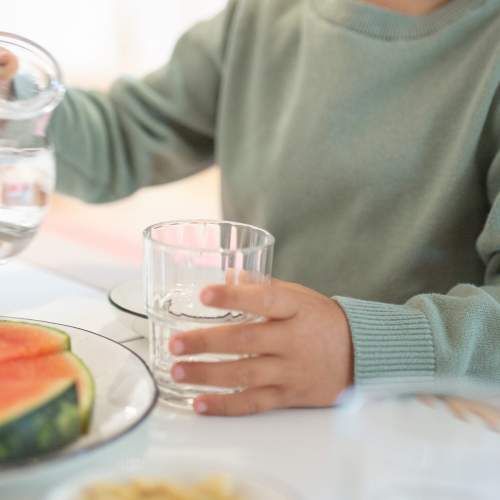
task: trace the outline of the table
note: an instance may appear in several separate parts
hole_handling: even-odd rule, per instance
[[[72,459],[56,467],[34,473],[25,483],[8,486],[7,491],[0,491],[0,500],[42,500],[45,493],[64,478],[84,472],[85,474],[110,470],[121,465],[149,460],[161,461],[173,457],[195,457],[247,468],[259,474],[270,475],[287,483],[307,500],[330,500],[337,498],[348,500],[346,496],[336,496],[340,488],[355,488],[360,484],[366,464],[363,456],[378,451],[367,448],[365,443],[347,438],[339,431],[339,418],[346,422],[346,415],[333,409],[277,411],[262,415],[234,419],[202,417],[186,412],[177,412],[160,403],[146,423],[118,441],[79,458]],[[126,345],[141,356],[145,356],[147,348],[146,341],[120,323],[107,300],[107,290],[86,285],[77,280],[17,259],[0,268],[1,289],[10,291],[0,296],[0,309],[3,315],[53,321],[92,330]],[[495,482],[490,491],[499,492],[498,465],[500,461],[500,436],[492,433],[486,440],[492,444],[487,460],[477,463],[477,472],[468,464],[469,482],[476,481],[478,470],[483,478],[487,467],[494,467],[490,475]],[[463,433],[472,451],[476,442],[475,427],[450,419],[449,413],[442,411],[442,428],[454,428],[457,433]],[[425,419],[430,410],[416,404],[414,411]],[[444,456],[451,468],[455,467],[454,457]],[[381,468],[376,455],[371,464]],[[432,453],[432,445],[428,445],[424,453]],[[390,415],[392,410],[388,408],[385,415]]]
[[[250,468],[254,471],[272,475],[287,482],[307,499],[330,500],[328,479],[332,474],[332,456],[336,454],[336,444],[333,435],[334,418],[332,410],[299,410],[275,412],[263,415],[234,419],[203,417],[175,411],[160,403],[145,425],[118,441],[90,454],[85,459],[76,459],[56,470],[35,475],[26,483],[0,493],[1,500],[41,500],[45,491],[59,481],[62,473],[66,476],[84,469],[89,473],[102,470],[103,465],[112,467],[118,464],[147,457],[160,460],[164,457],[191,455]],[[53,272],[16,260],[0,268],[0,282],[10,293],[1,295],[0,304],[2,315],[31,318],[68,324],[94,331],[125,344],[143,357],[147,351],[146,341],[120,324],[107,300],[106,291],[87,286]]]

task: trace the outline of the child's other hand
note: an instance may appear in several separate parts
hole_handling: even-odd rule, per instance
[[[448,396],[420,396],[420,401],[430,407],[434,407],[436,403],[442,402],[453,415],[461,420],[466,421],[470,419],[478,419],[491,430],[500,433],[500,407],[486,402]]]
[[[189,355],[205,353],[248,354],[253,356],[236,361],[213,363],[199,363],[179,362],[172,368],[172,375],[177,382],[234,388],[245,388],[240,392],[228,395],[204,395],[197,398],[194,405],[196,411],[203,414],[232,416],[252,414],[278,408],[299,407],[324,407],[332,405],[340,394],[353,383],[353,351],[348,322],[340,306],[333,300],[314,291],[298,285],[274,280],[270,286],[245,284],[236,286],[211,286],[204,290],[201,297],[204,304],[214,307],[238,310],[264,317],[268,321],[227,326],[181,333],[171,337],[169,350],[176,355]]]
[[[9,81],[14,77],[17,72],[18,68],[18,61],[15,55],[7,50],[0,48],[0,83]]]

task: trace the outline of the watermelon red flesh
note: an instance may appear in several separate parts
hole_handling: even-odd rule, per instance
[[[16,418],[25,411],[26,408],[41,403],[42,400],[49,397],[51,392],[56,391],[59,386],[74,383],[72,379],[63,379],[59,380],[38,380],[34,381],[28,380],[2,380],[0,395],[0,425],[4,424],[8,421]]]
[[[94,385],[92,377],[89,371],[82,361],[70,352],[64,352],[46,356],[27,359],[9,361],[4,363],[0,363],[0,389],[4,384],[18,382],[35,383],[39,381],[51,381],[65,379],[71,379],[76,381],[82,425],[82,431],[87,432],[90,421],[94,399]],[[2,410],[0,407],[0,415]]]
[[[81,432],[81,421],[78,404],[76,385],[72,379],[56,379],[51,381],[12,381],[2,382],[2,390],[0,394],[0,463],[9,462],[15,460],[32,458],[60,448],[77,439]]]
[[[67,350],[70,350],[70,337],[62,331],[36,324],[11,321],[0,321],[0,363],[12,360],[29,358],[51,354]]]

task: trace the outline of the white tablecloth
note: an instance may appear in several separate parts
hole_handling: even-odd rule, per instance
[[[456,462],[461,450],[470,450],[470,444],[475,442],[471,432],[481,432],[472,425],[450,419],[451,425],[459,426],[453,435],[468,434],[468,447],[455,447],[453,452],[443,454],[439,441],[435,445],[424,434],[401,452],[396,435],[386,442],[384,437],[372,441],[386,416],[390,417],[397,409],[389,407],[369,418],[370,431],[357,432],[358,416],[330,409],[308,410],[289,410],[242,418],[209,418],[173,411],[161,403],[145,424],[116,442],[84,456],[35,473],[27,473],[23,480],[12,483],[0,493],[0,500],[42,500],[46,491],[69,477],[114,470],[122,465],[150,460],[160,463],[173,457],[195,457],[217,462],[234,464],[268,476],[272,476],[290,485],[306,500],[317,500],[382,498],[368,494],[376,491],[378,482],[383,485],[395,480],[395,469],[414,447],[422,456],[415,476],[420,483],[432,472],[437,479],[445,468],[448,477],[453,476],[456,464],[456,475],[459,480],[464,464],[470,476],[464,475],[471,488],[478,488],[484,484],[484,477],[496,479],[500,459],[500,435],[492,433],[486,437],[492,449],[482,454],[483,462],[474,455],[473,464],[464,459]],[[0,315],[45,320],[89,329],[123,343],[144,357],[147,350],[146,341],[120,323],[108,302],[106,291],[81,284],[77,281],[17,260],[0,268]],[[414,421],[434,410],[417,405],[413,415]],[[383,496],[387,500],[408,498],[397,494]],[[489,488],[491,495],[500,495],[496,485]],[[346,432],[346,422],[355,426]],[[452,498],[477,498],[456,496]],[[492,466],[493,473],[487,475]]]

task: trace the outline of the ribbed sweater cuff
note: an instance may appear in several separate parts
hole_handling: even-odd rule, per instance
[[[364,385],[385,382],[426,382],[433,379],[435,371],[435,353],[432,333],[429,322],[423,313],[413,307],[366,301],[342,297],[333,297],[343,309],[348,319],[350,325],[354,348],[355,364],[355,381],[357,385]]]

